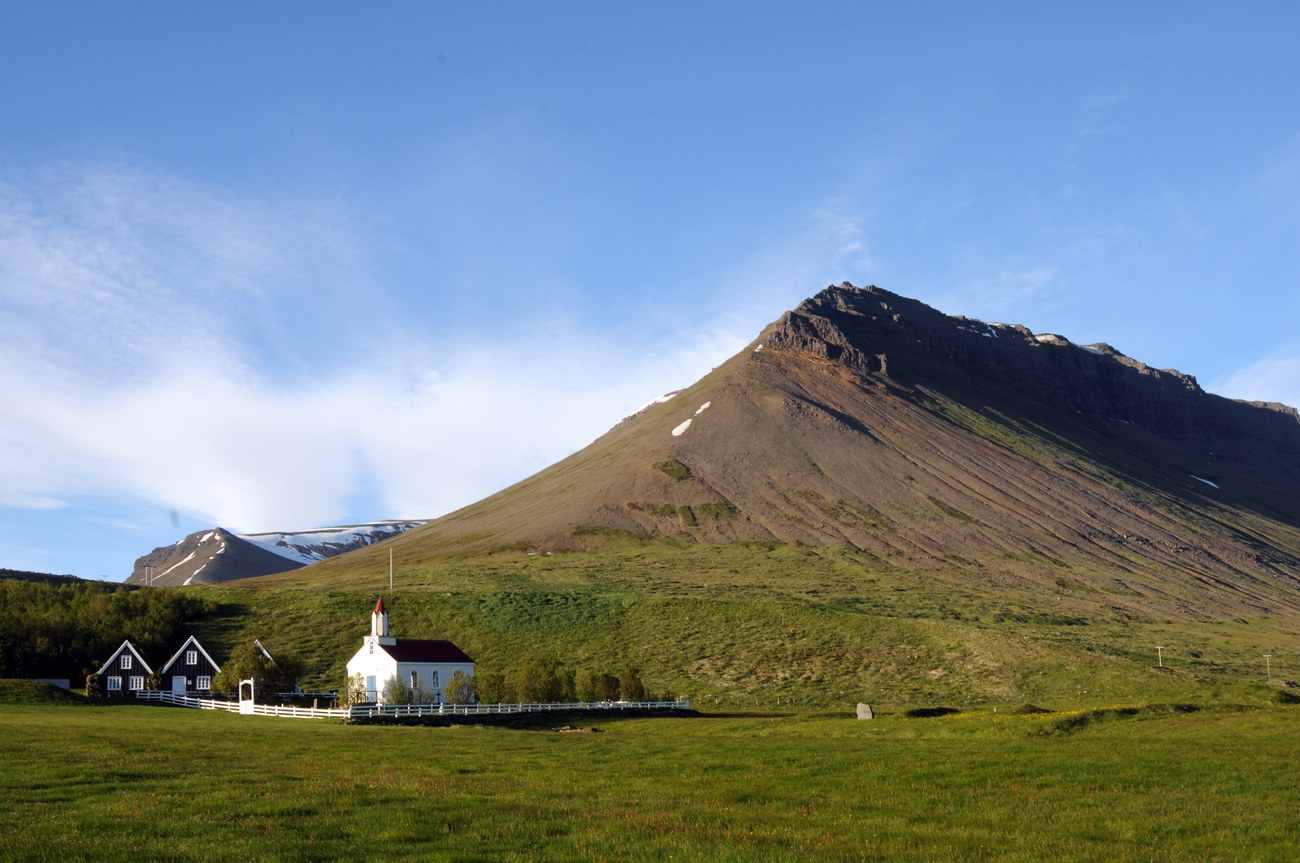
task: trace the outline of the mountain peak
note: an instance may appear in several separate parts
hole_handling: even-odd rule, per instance
[[[1300,571],[1300,423],[1291,409],[1232,401],[1204,392],[1190,374],[1150,368],[1102,343],[1082,347],[1059,335],[1035,334],[1026,327],[955,317],[886,290],[843,284],[826,288],[767,326],[753,343],[694,384],[654,400],[581,451],[495,495],[424,525],[395,540],[409,554],[436,555],[488,549],[583,550],[593,537],[612,530],[697,544],[755,540],[848,548],[881,566],[948,572],[1050,588],[1066,570],[1081,584],[1094,577],[1135,597],[1158,591],[1162,580],[1178,581],[1209,608],[1296,604]],[[1251,591],[1206,586],[1249,583]]]

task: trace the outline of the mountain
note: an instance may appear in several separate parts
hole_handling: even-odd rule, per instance
[[[1105,344],[1076,345],[1063,336],[943,314],[922,303],[876,288],[845,285],[827,288],[765,328],[749,346],[691,386],[657,399],[576,454],[486,499],[413,529],[393,542],[406,560],[515,551],[522,555],[582,551],[605,535],[694,544],[758,542],[844,547],[877,569],[940,574],[993,592],[1044,595],[1070,590],[1135,613],[1191,618],[1300,611],[1300,420],[1295,409],[1275,403],[1241,402],[1206,393],[1190,374],[1148,367]],[[374,556],[362,552],[319,564],[319,579]]]
[[[157,548],[152,552],[137,559],[132,575],[125,582],[129,584],[149,584],[157,586],[182,586],[229,581],[291,571],[327,558],[368,546],[406,531],[422,523],[418,521],[388,521],[366,524],[329,527],[290,532],[274,532],[238,535],[221,528],[195,532],[173,545]]]

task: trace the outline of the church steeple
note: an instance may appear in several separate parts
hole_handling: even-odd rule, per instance
[[[371,635],[378,637],[387,637],[389,634],[388,614],[383,603],[382,597],[380,597],[372,614],[371,628]]]

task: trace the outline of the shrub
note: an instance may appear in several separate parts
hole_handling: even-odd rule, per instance
[[[600,683],[600,678],[598,674],[586,669],[577,672],[575,679],[575,694],[579,702],[595,702],[601,700]]]
[[[443,688],[443,698],[446,703],[456,705],[469,704],[474,701],[475,691],[472,677],[466,676],[461,670],[455,670]]]
[[[631,702],[644,701],[646,693],[645,688],[639,676],[639,672],[632,666],[628,665],[624,667],[620,677],[620,684],[624,700]]]
[[[608,702],[619,701],[621,693],[620,678],[614,674],[604,673],[598,676],[598,689],[599,697],[597,700]]]
[[[266,652],[255,642],[248,645],[229,659],[213,679],[211,684],[214,691],[237,694],[241,680],[254,679],[255,697],[265,697],[270,694],[293,689],[301,670],[301,663],[294,657],[283,654],[277,659],[269,658]]]
[[[510,700],[505,674],[498,672],[477,672],[471,680],[474,690],[477,702],[481,704],[493,704],[506,703]]]
[[[339,707],[345,707],[368,703],[369,699],[364,676],[358,673],[348,677],[339,695]]]
[[[103,693],[101,687],[99,675],[93,673],[87,675],[85,679],[85,693],[88,698],[93,698],[102,697]]]
[[[406,705],[416,703],[416,692],[399,677],[394,676],[387,679],[383,685],[383,700],[385,704]]]
[[[552,656],[532,660],[518,673],[515,687],[518,697],[525,703],[544,703],[571,702],[575,700],[574,685],[574,672],[568,669],[556,658]]]

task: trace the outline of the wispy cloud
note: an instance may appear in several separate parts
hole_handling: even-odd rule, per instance
[[[1207,386],[1207,390],[1230,397],[1249,400],[1281,402],[1294,407],[1300,407],[1300,354],[1282,354],[1265,358],[1211,381]]]
[[[356,293],[370,278],[357,248],[365,243],[344,213],[298,204],[271,206],[126,168],[27,176],[0,186],[0,301],[6,305],[0,348],[0,506],[50,508],[75,495],[118,496],[160,504],[237,529],[289,528],[354,518],[433,516],[472,501],[534,471],[588,442],[645,400],[698,377],[747,340],[702,320],[692,331],[633,354],[592,334],[549,331],[545,339],[465,342],[390,315],[379,327],[384,298]],[[314,364],[287,375],[284,361],[316,350],[331,326],[348,335],[346,363]],[[366,511],[353,512],[357,492],[373,489]],[[399,334],[382,340],[364,335],[376,329]]]

